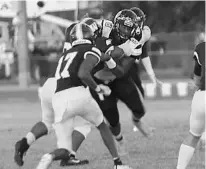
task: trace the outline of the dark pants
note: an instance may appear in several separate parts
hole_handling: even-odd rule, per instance
[[[101,109],[105,117],[111,126],[114,127],[119,124],[119,113],[117,107],[117,100],[119,99],[126,104],[128,108],[132,111],[134,121],[135,120],[139,120],[143,115],[144,117],[145,112],[144,108],[139,91],[138,92],[137,86],[131,78],[126,76],[126,77],[114,80],[114,81],[109,84],[108,85],[112,91],[110,96],[104,97],[106,98],[102,101],[100,100],[98,95],[95,91],[91,90],[90,90],[93,97],[97,102]]]
[[[129,73],[130,76],[134,82],[136,86],[137,86],[141,93],[144,98],[144,90],[142,86],[142,83],[140,78],[139,65],[138,65],[135,63],[130,69],[128,73]]]

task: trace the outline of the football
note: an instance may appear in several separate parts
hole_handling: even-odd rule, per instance
[[[123,49],[122,49],[118,47],[114,47],[114,51],[113,49],[110,54],[111,56],[115,61],[123,57],[124,53]]]

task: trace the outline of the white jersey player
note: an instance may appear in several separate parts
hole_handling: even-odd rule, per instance
[[[190,125],[190,129],[189,133],[187,137],[181,145],[179,152],[179,155],[177,165],[177,169],[186,169],[193,156],[195,149],[202,135],[205,130],[205,42],[202,42],[196,46],[196,48],[194,52],[195,65],[194,72],[194,83],[195,85],[198,89],[195,93],[193,97],[191,106]]]

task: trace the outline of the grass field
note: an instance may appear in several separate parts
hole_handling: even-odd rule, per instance
[[[138,132],[133,132],[130,117],[130,112],[123,104],[119,104],[121,115],[121,119],[123,131],[127,145],[128,155],[121,158],[126,163],[131,165],[135,169],[175,169],[180,144],[186,135],[189,127],[188,123],[190,108],[190,100],[171,100],[163,101],[159,101],[146,101],[145,104],[147,108],[147,113],[144,119],[144,121],[155,127],[156,131],[154,137],[149,140],[145,138]],[[9,93],[11,94],[1,94],[0,101],[0,169],[16,169],[19,167],[14,163],[13,158],[14,146],[15,142],[27,133],[35,122],[39,121],[41,116],[40,111],[40,106],[38,102],[36,94],[28,94],[24,93],[16,94]],[[67,168],[84,169],[113,169],[113,163],[107,149],[105,148],[97,130],[93,129],[79,151],[77,156],[81,158],[86,158],[90,160],[90,164],[88,165],[76,167],[69,167]],[[27,153],[23,169],[35,169],[36,165],[43,154],[50,151],[55,148],[56,142],[54,134],[41,139],[34,144]],[[204,162],[205,157],[204,155],[204,151],[197,149],[190,165],[188,169],[205,169]],[[58,161],[52,164],[51,169],[60,169]]]

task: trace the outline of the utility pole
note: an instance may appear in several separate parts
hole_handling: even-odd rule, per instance
[[[29,79],[30,75],[29,64],[28,45],[27,28],[27,20],[26,5],[26,1],[24,0],[18,2],[18,7],[17,16],[19,20],[19,23],[17,27],[17,40],[18,66],[19,74],[18,72],[19,87],[22,88],[28,88],[29,84]]]
[[[77,0],[76,3],[76,8],[74,12],[74,21],[76,22],[78,20],[79,6],[79,2],[80,4],[79,0]]]

